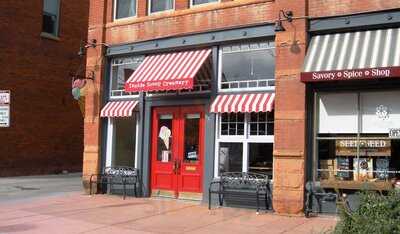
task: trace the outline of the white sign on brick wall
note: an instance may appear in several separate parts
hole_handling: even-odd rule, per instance
[[[0,104],[10,104],[10,91],[8,90],[0,90]]]
[[[0,90],[0,127],[9,127],[10,125],[10,91],[8,90]]]

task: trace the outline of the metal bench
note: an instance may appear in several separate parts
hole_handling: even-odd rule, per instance
[[[220,178],[215,179],[210,183],[209,190],[209,209],[211,209],[211,199],[212,194],[218,194],[219,204],[222,207],[224,200],[224,195],[229,194],[247,195],[252,194],[256,194],[257,213],[258,215],[260,208],[260,197],[264,197],[265,201],[265,210],[272,209],[272,205],[270,206],[272,203],[272,194],[269,187],[270,182],[267,175],[247,172],[225,172],[220,175]]]
[[[122,167],[106,167],[103,173],[99,174],[92,174],[90,177],[90,195],[92,195],[92,185],[94,184],[108,185],[112,186],[113,185],[123,185],[123,200],[126,196],[126,185],[133,185],[134,193],[135,197],[137,197],[136,185],[138,182],[138,169],[131,167],[126,167],[120,166]]]
[[[317,213],[321,213],[321,204],[322,202],[331,201],[335,201],[337,204],[338,197],[337,193],[327,192],[321,187],[321,185],[319,181],[312,182],[314,181],[308,181],[306,184],[306,200],[304,212],[306,217],[309,217],[310,215],[313,211],[312,202],[313,204],[313,199],[315,198],[317,202]]]

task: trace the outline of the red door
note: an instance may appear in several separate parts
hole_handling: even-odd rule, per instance
[[[189,107],[162,107],[153,109],[152,135],[151,182],[153,195],[159,195],[173,197],[180,197],[195,196],[202,192],[202,180],[204,147],[204,111],[202,106],[191,106]]]

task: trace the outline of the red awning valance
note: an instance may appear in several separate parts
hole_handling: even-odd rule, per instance
[[[258,94],[243,94],[221,95],[217,96],[217,97],[212,104],[210,112],[216,113],[235,112],[268,112],[273,110],[275,97],[275,93],[260,93]]]
[[[148,91],[178,90],[183,89],[193,89],[193,80],[196,74],[211,52],[211,49],[204,49],[202,50],[185,51],[183,52],[169,53],[147,56],[143,62],[127,81],[125,84],[125,91],[129,92]]]
[[[101,117],[128,117],[132,116],[134,108],[135,108],[138,103],[138,101],[112,101],[114,102],[109,102],[105,105],[101,111]]]

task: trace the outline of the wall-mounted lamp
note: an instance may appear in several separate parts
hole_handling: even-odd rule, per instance
[[[279,12],[278,19],[275,23],[275,32],[280,32],[285,31],[285,29],[282,24],[282,20],[281,16],[286,20],[289,22],[292,22],[293,18],[293,12],[291,11],[286,11],[280,10]]]
[[[95,39],[93,39],[89,41],[84,44],[83,43],[82,41],[81,43],[78,54],[80,56],[86,55],[86,50],[89,48],[95,48],[99,45],[102,45],[106,47],[109,47],[109,45],[105,43],[97,43],[97,40]]]

